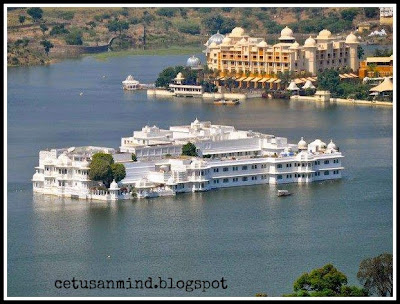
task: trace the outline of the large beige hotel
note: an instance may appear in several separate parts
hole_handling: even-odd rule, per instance
[[[330,31],[325,29],[319,32],[318,36],[314,38],[310,37],[306,39],[304,45],[300,45],[295,39],[293,35],[293,31],[287,27],[282,30],[279,39],[279,43],[272,45],[268,45],[264,39],[251,37],[245,34],[244,29],[237,27],[230,33],[225,36],[219,33],[211,36],[205,45],[207,47],[205,51],[207,59],[208,67],[213,70],[217,70],[221,71],[221,75],[225,75],[229,73],[238,76],[248,75],[256,77],[257,76],[275,75],[279,72],[289,71],[298,72],[306,71],[310,73],[314,76],[319,71],[330,68],[349,67],[355,72],[359,70],[359,62],[357,54],[357,48],[359,43],[357,38],[352,32],[343,40],[333,37]]]

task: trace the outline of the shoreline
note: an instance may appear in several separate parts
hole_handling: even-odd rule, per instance
[[[331,104],[344,104],[351,105],[349,104],[357,105],[378,106],[385,106],[393,107],[393,103],[391,102],[377,101],[359,100],[351,99],[333,98],[329,98],[331,99],[328,101],[322,101],[323,103],[327,102]],[[290,100],[295,101],[304,101],[321,102],[321,100],[315,97],[311,96],[300,96],[296,95],[290,97]]]

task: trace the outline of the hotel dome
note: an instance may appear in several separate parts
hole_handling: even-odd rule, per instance
[[[331,138],[331,140],[327,147],[328,149],[332,149],[337,150],[337,146],[336,145],[332,140]]]
[[[307,47],[316,47],[316,43],[315,38],[314,40],[311,36],[305,40],[304,46]]]
[[[244,29],[240,27],[235,27],[232,31],[230,35],[228,36],[235,37],[240,37],[244,35]]]
[[[267,47],[268,46],[266,42],[264,40],[262,41],[256,45],[258,46],[256,47]]]
[[[219,33],[219,31],[217,31],[217,33],[213,35],[210,37],[205,45],[208,46],[209,46],[213,43],[215,43],[217,45],[221,44],[223,40],[225,37],[225,36]]]
[[[113,190],[119,190],[120,188],[118,186],[117,181],[116,183],[115,178],[111,184],[110,183],[110,188],[108,189]]]
[[[358,38],[352,33],[351,33],[346,37],[346,41],[344,41],[348,44],[355,43],[359,43]]]
[[[284,29],[282,29],[280,38],[278,39],[282,42],[294,42],[295,38],[293,36],[293,32],[290,28],[286,26]]]
[[[201,63],[200,59],[196,57],[194,55],[192,56],[191,57],[187,59],[186,66],[191,67],[197,67],[201,65]]]
[[[317,39],[330,39],[332,34],[329,30],[325,29],[321,30],[323,31],[320,31],[317,37]]]
[[[231,39],[229,37],[225,37],[222,42],[222,44],[226,45],[231,43]]]
[[[306,151],[307,147],[307,144],[305,140],[304,140],[302,136],[301,139],[298,143],[298,149],[304,150],[305,149]]]

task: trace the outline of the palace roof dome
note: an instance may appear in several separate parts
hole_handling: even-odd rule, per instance
[[[359,43],[358,38],[351,32],[346,38],[345,42],[348,43]]]
[[[311,36],[305,40],[304,46],[307,47],[316,47],[316,43],[315,38],[314,40]]]
[[[317,37],[317,39],[328,39],[330,38],[332,34],[329,30],[325,29],[321,30],[323,31],[320,31]]]
[[[116,181],[115,182],[115,178],[111,184],[110,183],[110,188],[108,189],[114,190],[118,190],[119,188],[119,187]]]
[[[293,35],[293,31],[287,26],[283,29],[282,28],[281,34],[281,38],[280,36],[279,40],[287,40],[294,39]]]
[[[217,45],[221,44],[223,40],[226,37],[218,32],[220,31],[217,31],[217,33],[211,36],[208,40],[206,44],[207,46],[211,46],[212,43],[215,43]]]
[[[197,67],[201,65],[201,63],[200,59],[196,57],[194,55],[192,56],[191,57],[187,59],[186,66],[191,67]]]
[[[231,43],[231,39],[229,37],[225,37],[222,42],[222,44],[227,45],[225,44],[230,44]]]
[[[332,140],[331,138],[331,140],[327,147],[329,149],[333,149],[337,150],[337,146],[336,145]]]
[[[257,47],[267,47],[268,46],[266,42],[263,40],[261,42],[257,44]]]
[[[232,37],[240,37],[244,35],[244,29],[240,27],[235,27],[232,31],[230,35]]]
[[[301,149],[307,149],[307,144],[305,140],[304,140],[302,136],[301,139],[298,143],[298,148]]]

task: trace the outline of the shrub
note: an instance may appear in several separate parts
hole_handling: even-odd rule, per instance
[[[66,20],[72,20],[74,17],[75,13],[72,11],[63,11],[65,12],[60,12],[58,13],[58,17],[63,19]]]
[[[182,22],[177,24],[178,30],[183,33],[191,34],[192,35],[196,35],[200,34],[200,25],[192,22]]]
[[[73,30],[75,31],[71,31],[65,38],[66,43],[69,45],[82,45],[83,43],[82,39],[82,35],[81,31],[77,30]]]
[[[56,25],[51,29],[50,34],[50,36],[60,35],[64,34],[68,34],[69,32],[66,28],[65,30],[64,24],[58,24],[60,25]]]
[[[176,10],[175,8],[163,7],[161,8],[159,8],[156,13],[158,14],[156,15],[168,17],[173,17],[175,14]]]

